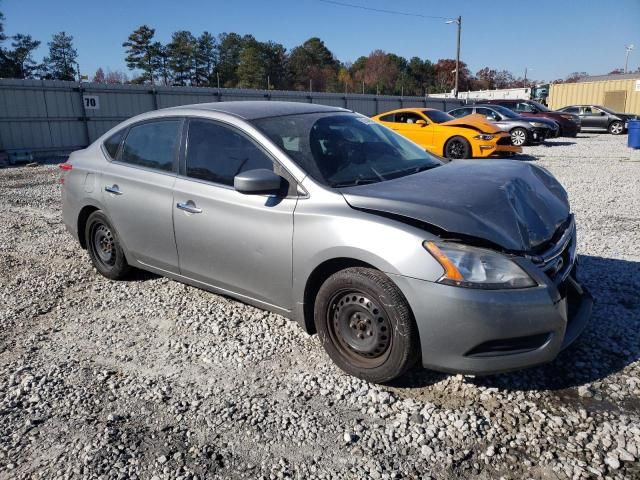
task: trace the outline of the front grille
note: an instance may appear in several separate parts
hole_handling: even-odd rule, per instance
[[[497,144],[500,145],[512,145],[511,137],[510,136],[506,136],[499,139],[498,138]]]
[[[540,254],[530,258],[556,285],[560,285],[567,277],[573,268],[576,256],[576,230],[574,218],[572,216],[569,224],[558,240],[552,244],[549,248]]]

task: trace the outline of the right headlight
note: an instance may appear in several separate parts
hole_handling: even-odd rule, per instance
[[[529,122],[532,127],[540,128],[542,127],[546,127],[547,125],[547,124],[540,122]]]
[[[538,284],[517,264],[502,254],[488,250],[472,247],[451,242],[442,242],[424,241],[423,246],[440,264],[444,270],[444,275],[437,281],[444,284],[462,287],[484,289],[505,289],[534,287]]]

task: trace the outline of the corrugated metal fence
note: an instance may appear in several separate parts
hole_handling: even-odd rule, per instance
[[[58,81],[18,80],[2,79],[0,83],[0,149],[13,153],[21,152],[38,153],[66,152],[85,147],[109,129],[127,118],[150,110],[188,104],[224,101],[251,100],[281,100],[323,104],[347,108],[369,116],[393,109],[407,107],[427,107],[448,110],[462,103],[454,99],[447,99],[310,92],[227,89],[187,87],[152,87],[148,85],[114,85]]]

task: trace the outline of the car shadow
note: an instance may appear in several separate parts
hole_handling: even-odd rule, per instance
[[[640,295],[640,262],[579,255],[578,277],[582,284],[590,290],[595,300],[592,317],[585,330],[575,343],[565,350],[553,361],[544,365],[512,372],[486,376],[468,376],[465,381],[479,386],[492,387],[508,390],[560,390],[597,381],[617,372],[640,359]],[[443,379],[446,375],[432,372],[416,367],[389,386],[404,388],[425,387]]]
[[[161,276],[152,272],[135,268],[130,273],[126,280],[134,282],[144,282],[161,278]]]
[[[553,142],[542,142],[539,146],[547,147],[564,146],[575,145],[576,143],[577,142],[567,141],[555,141]]]
[[[521,161],[538,161],[539,159],[538,157],[528,154],[517,154],[511,159]]]

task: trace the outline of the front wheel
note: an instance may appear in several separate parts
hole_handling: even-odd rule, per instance
[[[614,121],[609,125],[608,130],[611,134],[615,135],[619,135],[623,133],[624,129],[624,125],[622,122],[618,121]]]
[[[523,128],[518,127],[511,130],[510,134],[512,143],[515,146],[522,146],[526,144],[528,135],[527,136],[527,131]]]
[[[315,301],[314,316],[319,338],[327,353],[340,369],[347,373],[374,383],[384,383],[396,378],[413,365],[418,357],[419,345],[417,328],[407,301],[394,283],[383,273],[373,269],[356,267],[339,271],[327,279],[320,289]]]
[[[444,157],[451,159],[467,159],[471,157],[471,147],[468,141],[464,138],[459,136],[455,136],[448,140],[445,145],[444,150]]]

